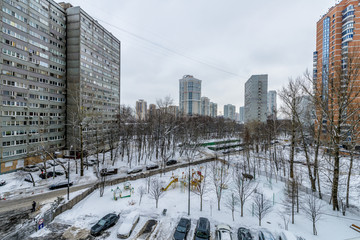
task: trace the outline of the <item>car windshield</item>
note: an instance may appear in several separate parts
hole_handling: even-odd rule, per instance
[[[206,238],[204,239],[208,238],[208,236],[206,232],[198,231],[196,234],[197,237],[202,238]]]
[[[176,230],[177,232],[184,233],[186,232],[186,228],[183,226],[178,226]]]
[[[107,220],[100,220],[98,223],[98,225],[103,226],[105,225],[106,221]]]

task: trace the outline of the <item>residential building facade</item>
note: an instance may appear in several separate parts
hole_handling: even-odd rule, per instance
[[[232,120],[236,120],[236,114],[235,116],[236,111],[236,107],[235,106],[231,104],[226,104],[228,105],[224,105],[224,118],[230,119]]]
[[[210,102],[210,116],[213,117],[217,117],[217,104],[212,102]]]
[[[360,87],[360,77],[357,71],[359,63],[358,61],[360,34],[359,36],[360,24],[360,8],[358,0],[342,0],[328,10],[317,23],[316,50],[313,55],[314,66],[314,88],[317,99],[328,105],[326,110],[327,116],[318,108],[316,112],[318,120],[314,123],[323,123],[322,132],[326,133],[329,121],[333,121],[333,125],[338,127],[332,132],[340,131],[340,135],[335,139],[340,139],[339,142],[342,142],[351,140],[351,131],[353,124],[359,120],[353,117],[358,117],[360,114],[357,106],[360,104],[360,96],[358,95]],[[338,125],[339,116],[341,116],[341,124]]]
[[[1,141],[0,152],[1,156],[0,173],[7,172],[41,161],[40,151],[52,154],[67,148],[66,143],[80,127],[73,131],[75,117],[73,113],[85,110],[93,113],[91,117],[97,116],[101,113],[101,122],[109,122],[115,119],[120,103],[120,42],[81,9],[64,3],[58,4],[51,0],[4,0],[0,2],[2,17],[1,21],[0,46],[2,54],[0,56],[1,114]],[[83,128],[84,136],[91,131],[91,127],[79,124],[77,117],[77,124]]]
[[[261,75],[252,75],[249,79],[245,84],[245,123],[252,121],[266,122],[267,118],[267,102],[268,74],[263,74]]]
[[[210,99],[207,97],[201,97],[201,115],[206,116],[210,116]]]
[[[179,81],[179,105],[181,114],[192,116],[193,115],[197,115],[201,114],[201,80],[195,78],[191,75],[186,75],[181,79]]]
[[[244,123],[245,119],[244,118],[244,107],[240,107],[239,110],[239,119],[240,123]]]
[[[277,99],[276,101],[277,96],[277,92],[274,90],[270,90],[269,92],[268,90],[267,101],[267,110],[268,118],[274,119],[274,121],[277,117]]]
[[[66,17],[65,12],[56,2],[49,0],[36,1],[30,0],[21,0],[17,1],[3,0],[0,5],[2,10],[1,35],[0,77],[1,93],[1,133],[1,161],[0,172],[8,172],[32,163],[36,160],[38,151],[42,149],[52,152],[62,149],[65,145],[66,77]]]
[[[83,145],[86,145],[88,149],[95,149],[91,147],[98,142],[96,139],[100,132],[104,132],[107,128],[112,127],[120,108],[120,41],[83,10],[79,7],[70,7],[66,9],[67,21],[67,121],[70,126],[67,129],[67,139],[68,149],[71,145],[78,144],[72,140],[82,137]]]
[[[147,115],[147,102],[145,100],[141,99],[136,102],[136,107],[135,112],[136,110],[136,114],[135,118],[138,120],[145,120]]]

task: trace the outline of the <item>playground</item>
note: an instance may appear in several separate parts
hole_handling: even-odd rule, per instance
[[[106,187],[102,198],[97,190],[70,210],[56,217],[55,222],[72,225],[81,229],[89,229],[102,217],[110,212],[120,213],[120,219],[118,224],[110,229],[106,239],[116,239],[117,230],[126,215],[135,211],[140,214],[140,222],[129,239],[140,233],[141,229],[148,220],[155,219],[158,223],[151,235],[150,239],[170,239],[174,228],[181,217],[187,217],[191,219],[191,232],[195,227],[198,217],[205,217],[209,219],[211,224],[211,230],[214,234],[215,225],[222,224],[230,224],[234,233],[240,227],[245,227],[255,232],[262,228],[266,228],[276,236],[284,230],[283,221],[278,214],[282,207],[281,202],[283,195],[284,183],[258,176],[259,177],[250,181],[255,181],[265,198],[270,200],[272,204],[272,211],[264,217],[261,228],[258,224],[258,220],[251,210],[253,201],[250,197],[245,204],[244,217],[240,217],[239,208],[235,209],[235,221],[232,220],[231,210],[227,206],[228,200],[234,190],[234,185],[231,180],[223,187],[223,194],[221,202],[221,211],[217,210],[216,196],[211,171],[205,169],[205,165],[199,168],[190,169],[190,189],[195,190],[190,192],[190,216],[187,215],[188,204],[189,168],[180,169],[160,175],[152,176],[151,179],[159,179],[163,184],[162,195],[159,200],[159,208],[155,208],[155,200],[146,193],[139,205],[139,188],[146,187],[149,179],[145,178],[134,181],[122,183],[112,186]],[[327,214],[322,217],[317,224],[318,236],[312,236],[312,225],[301,210],[295,217],[295,225],[289,224],[289,231],[306,239],[324,240],[335,239],[347,239],[360,236],[358,227],[360,222],[353,220],[359,218],[357,214],[348,212],[346,218],[341,218],[341,213],[337,214],[333,212],[328,204],[324,202],[323,212]],[[194,191],[204,182],[208,188],[203,198],[203,210],[200,212],[200,198]],[[221,170],[215,170],[219,175]],[[162,214],[166,208],[166,214]]]

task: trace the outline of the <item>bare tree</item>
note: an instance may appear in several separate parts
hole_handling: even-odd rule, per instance
[[[259,226],[261,226],[261,222],[264,217],[269,213],[271,212],[272,208],[272,204],[270,200],[266,199],[266,198],[262,192],[258,192],[253,196],[254,210],[254,215],[258,218],[259,222]]]
[[[222,163],[217,161],[213,161],[215,162],[212,162],[212,179],[215,189],[216,196],[217,198],[218,209],[220,212],[220,204],[222,196],[222,193],[225,188],[227,188],[228,180],[229,182],[229,177],[228,168]]]
[[[146,192],[146,188],[144,186],[140,186],[138,189],[139,199],[139,204],[140,206],[141,202],[143,196]]]
[[[159,199],[163,196],[164,192],[163,190],[162,192],[162,185],[163,185],[159,178],[153,178],[151,182],[149,196],[153,199],[155,200],[156,204],[156,208],[158,208],[158,203]]]
[[[322,210],[323,206],[322,201],[315,196],[315,194],[310,194],[306,196],[303,203],[303,209],[307,218],[312,221],[313,229],[313,234],[316,235],[317,235],[316,223],[321,217],[323,213]]]
[[[236,168],[233,175],[234,179],[233,180],[235,184],[235,188],[237,193],[240,204],[241,210],[241,217],[243,217],[243,210],[245,202],[251,195],[255,190],[257,187],[257,185],[255,185],[255,182],[251,180],[245,180],[244,176],[240,168]]]
[[[234,193],[233,191],[225,200],[225,205],[232,213],[232,218],[234,222],[234,215],[235,209],[237,205],[238,201],[238,199]]]
[[[200,211],[202,211],[203,203],[203,197],[208,191],[208,185],[206,184],[207,172],[207,166],[206,164],[204,171],[201,172],[202,179],[198,183],[197,187],[195,188],[194,188],[193,192],[198,195],[199,195],[200,199]]]

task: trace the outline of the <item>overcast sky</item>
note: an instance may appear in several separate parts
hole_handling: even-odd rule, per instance
[[[67,0],[75,6],[80,6],[122,42],[121,65],[121,103],[133,107],[138,99],[145,99],[149,104],[170,95],[177,106],[179,99],[179,79],[188,74],[202,80],[202,96],[206,96],[213,102],[218,103],[218,111],[222,113],[224,104],[232,104],[236,106],[236,112],[244,103],[244,84],[253,74],[269,74],[268,90],[280,90],[287,82],[289,77],[296,77],[302,75],[306,69],[312,70],[312,55],[315,50],[316,23],[329,7],[335,4],[334,0],[206,0]]]

